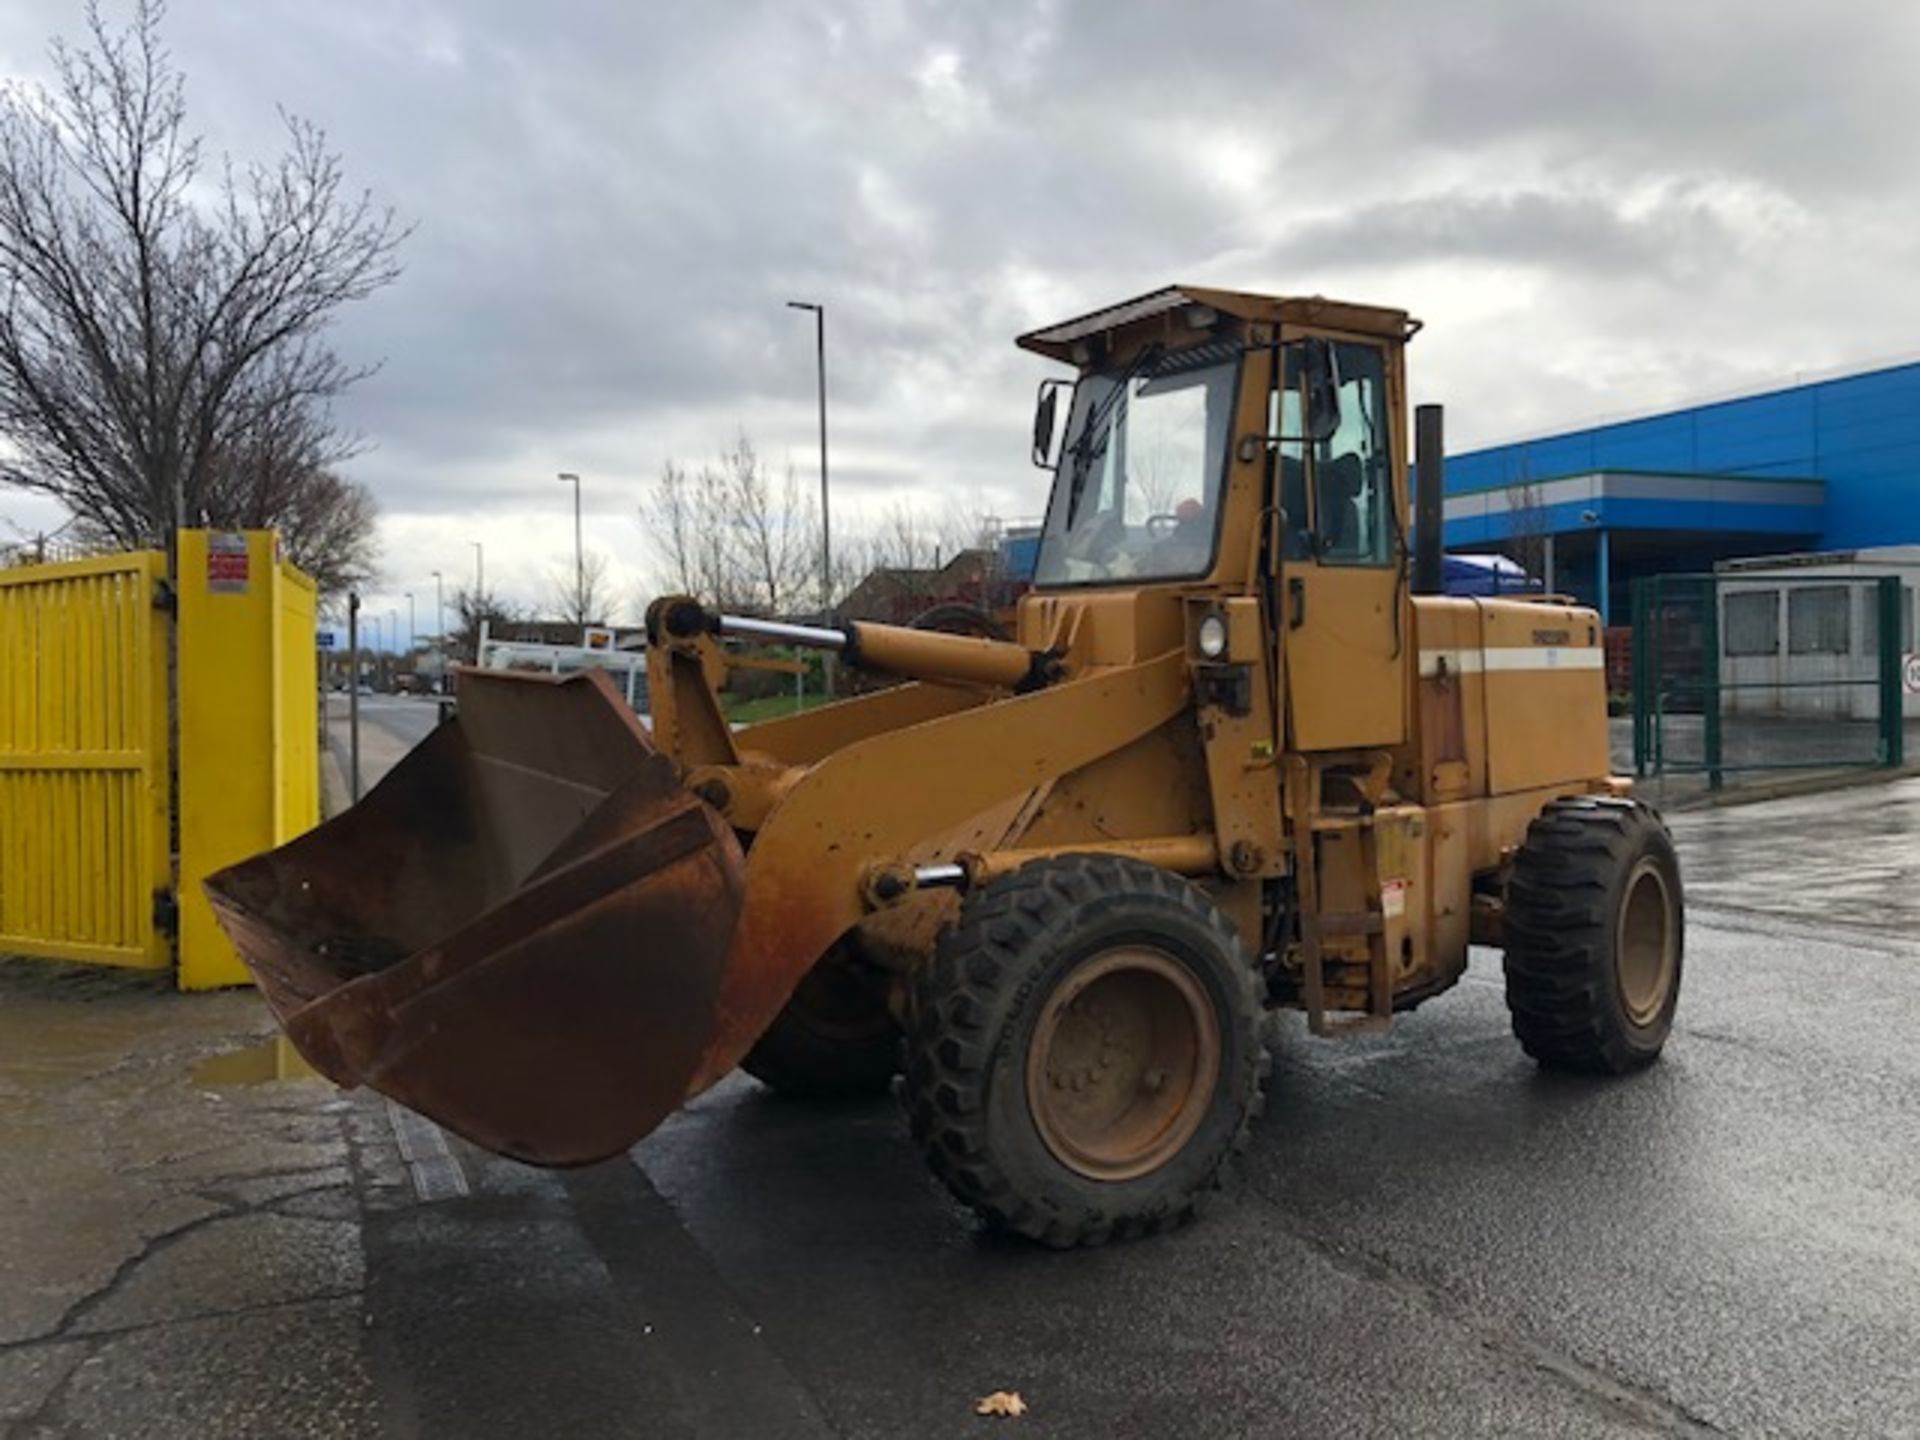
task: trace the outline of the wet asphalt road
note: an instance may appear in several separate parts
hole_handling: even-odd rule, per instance
[[[1680,1023],[1661,1065],[1623,1082],[1542,1077],[1509,1038],[1496,956],[1478,953],[1467,981],[1376,1040],[1313,1042],[1294,1016],[1277,1023],[1271,1104],[1229,1186],[1197,1226],[1152,1242],[1060,1255],[983,1236],[925,1172],[886,1101],[826,1108],[782,1101],[738,1076],[673,1119],[623,1161],[565,1175],[536,1172],[454,1145],[438,1186],[375,1186],[364,1217],[368,1364],[390,1433],[482,1437],[540,1433],[765,1436],[1041,1435],[1920,1434],[1920,901],[1920,782],[1675,818],[1693,901]],[[398,740],[432,721],[429,704],[388,699],[366,711]],[[1033,1409],[1018,1423],[974,1418],[972,1400],[994,1389],[1017,1389]],[[362,1172],[392,1163],[371,1124]]]

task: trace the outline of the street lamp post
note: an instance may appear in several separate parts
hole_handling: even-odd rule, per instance
[[[575,606],[579,613],[577,618],[583,626],[587,623],[583,557],[581,514],[580,476],[573,472],[560,472],[557,477],[562,483],[569,482],[573,485],[574,504],[576,564]]]
[[[361,785],[359,712],[359,692],[361,681],[361,660],[359,622],[361,600],[357,591],[351,591],[348,603],[348,643],[351,671],[348,684],[349,770],[350,801],[357,803],[360,797]]]
[[[787,307],[813,313],[816,324],[816,368],[817,380],[822,546],[821,601],[824,624],[831,626],[833,622],[828,464],[827,414],[824,327],[824,304],[789,301]],[[823,659],[823,674],[828,699],[833,695],[833,657],[830,651]]]
[[[824,306],[818,303],[789,301],[789,308],[813,313],[816,323],[817,392],[818,396],[822,542],[822,607],[827,623],[831,625],[832,615],[830,527],[824,332]]]
[[[436,584],[436,612],[435,651],[437,656],[443,651],[445,637],[444,616],[443,581],[442,572],[437,571],[431,572]]]
[[[484,554],[482,542],[471,541],[476,557],[476,579],[474,603],[472,611],[474,622],[474,630],[475,664],[479,663],[479,650],[480,618],[485,609],[484,572]]]
[[[409,606],[409,619],[408,642],[406,648],[406,653],[411,654],[417,644],[417,615],[415,601],[415,596],[413,592],[404,592]]]

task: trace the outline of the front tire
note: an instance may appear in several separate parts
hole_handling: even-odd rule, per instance
[[[1507,897],[1505,975],[1513,1029],[1524,1050],[1544,1067],[1599,1074],[1624,1074],[1656,1059],[1670,1032],[1680,990],[1684,945],[1684,911],[1678,862],[1668,831],[1655,812],[1640,802],[1588,796],[1555,801],[1533,821],[1514,864]]]
[[[1153,865],[1112,856],[1064,856],[1032,863],[975,891],[914,980],[907,1027],[902,1095],[914,1136],[935,1174],[990,1224],[1059,1248],[1171,1228],[1189,1218],[1260,1111],[1269,1062],[1254,967],[1230,922],[1198,887]]]

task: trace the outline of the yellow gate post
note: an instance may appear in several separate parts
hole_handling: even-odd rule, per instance
[[[0,571],[0,952],[142,968],[165,968],[172,960],[172,943],[160,916],[170,884],[166,617],[161,607],[166,558],[158,553],[134,553]]]
[[[178,984],[187,990],[248,983],[246,971],[213,917],[201,883],[212,872],[290,839],[318,823],[316,597],[313,582],[279,558],[272,532],[179,532],[180,716],[180,939]]]

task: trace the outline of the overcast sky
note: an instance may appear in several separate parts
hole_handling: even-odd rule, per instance
[[[1016,518],[1040,513],[1045,480],[1024,458],[1033,386],[1047,367],[1010,346],[1017,332],[1175,281],[1330,295],[1406,307],[1429,324],[1411,351],[1414,399],[1447,402],[1452,449],[1910,352],[1920,301],[1920,7],[1903,0],[1819,4],[1362,0],[1220,4],[742,0],[575,4],[513,0],[177,0],[167,26],[198,128],[239,158],[275,152],[278,104],[326,126],[350,172],[417,225],[401,282],[343,316],[335,340],[349,359],[385,361],[342,411],[373,447],[351,467],[382,502],[385,574],[376,610],[413,589],[429,630],[433,569],[466,581],[481,539],[491,584],[535,602],[572,559],[571,497],[554,472],[584,475],[588,546],[607,555],[631,605],[651,566],[633,506],[667,456],[697,462],[744,426],[775,463],[815,466],[812,325],[787,299],[826,303],[836,526],[906,497]],[[80,28],[74,0],[13,0],[0,11],[0,71],[41,74],[48,37]],[[0,515],[34,526],[48,511],[0,492]]]

